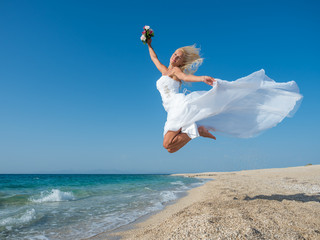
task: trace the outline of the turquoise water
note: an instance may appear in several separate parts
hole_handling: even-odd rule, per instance
[[[191,188],[203,184],[205,180],[164,175],[109,175],[0,175],[0,239],[80,239],[92,236],[105,231],[112,230],[132,222],[143,215],[162,209],[165,204],[178,198],[180,194]]]

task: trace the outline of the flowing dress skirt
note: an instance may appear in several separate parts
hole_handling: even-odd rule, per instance
[[[176,94],[168,109],[167,121],[164,128],[164,135],[168,130],[176,131],[182,128],[182,132],[186,133],[192,138],[199,137],[197,127],[204,126],[209,130],[239,138],[248,138],[253,137],[265,130],[274,127],[286,117],[292,117],[298,108],[302,98],[297,85],[294,81],[283,83],[275,82],[266,75],[263,69],[247,76],[233,81],[228,81],[217,79],[212,89],[208,91],[196,91],[186,95],[182,93]]]

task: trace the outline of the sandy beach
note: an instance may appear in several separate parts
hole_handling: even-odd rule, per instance
[[[213,172],[193,174],[177,174],[189,177],[197,177],[214,179],[200,187],[190,190],[187,196],[180,199],[160,212],[151,216],[144,221],[136,223],[133,229],[100,234],[91,239],[143,239],[147,240],[174,239],[252,239],[320,239],[320,165],[313,165],[309,166],[295,167],[277,169],[268,169],[233,172]]]

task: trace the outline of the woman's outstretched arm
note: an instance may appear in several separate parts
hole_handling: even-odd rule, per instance
[[[151,38],[147,40],[148,47],[151,59],[156,66],[159,71],[163,74],[167,71],[167,67],[162,64],[161,63],[158,59],[157,55],[156,54],[151,45],[151,40],[152,42]]]
[[[214,81],[216,81],[213,77],[207,76],[197,76],[190,74],[185,74],[185,73],[181,71],[181,69],[177,67],[174,68],[174,73],[179,79],[184,81],[187,82],[205,82],[207,84],[212,86]]]

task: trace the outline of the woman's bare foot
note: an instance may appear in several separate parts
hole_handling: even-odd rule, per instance
[[[198,126],[198,131],[200,135],[200,136],[214,139],[216,140],[216,137],[211,134],[204,126],[200,126],[199,128]]]

